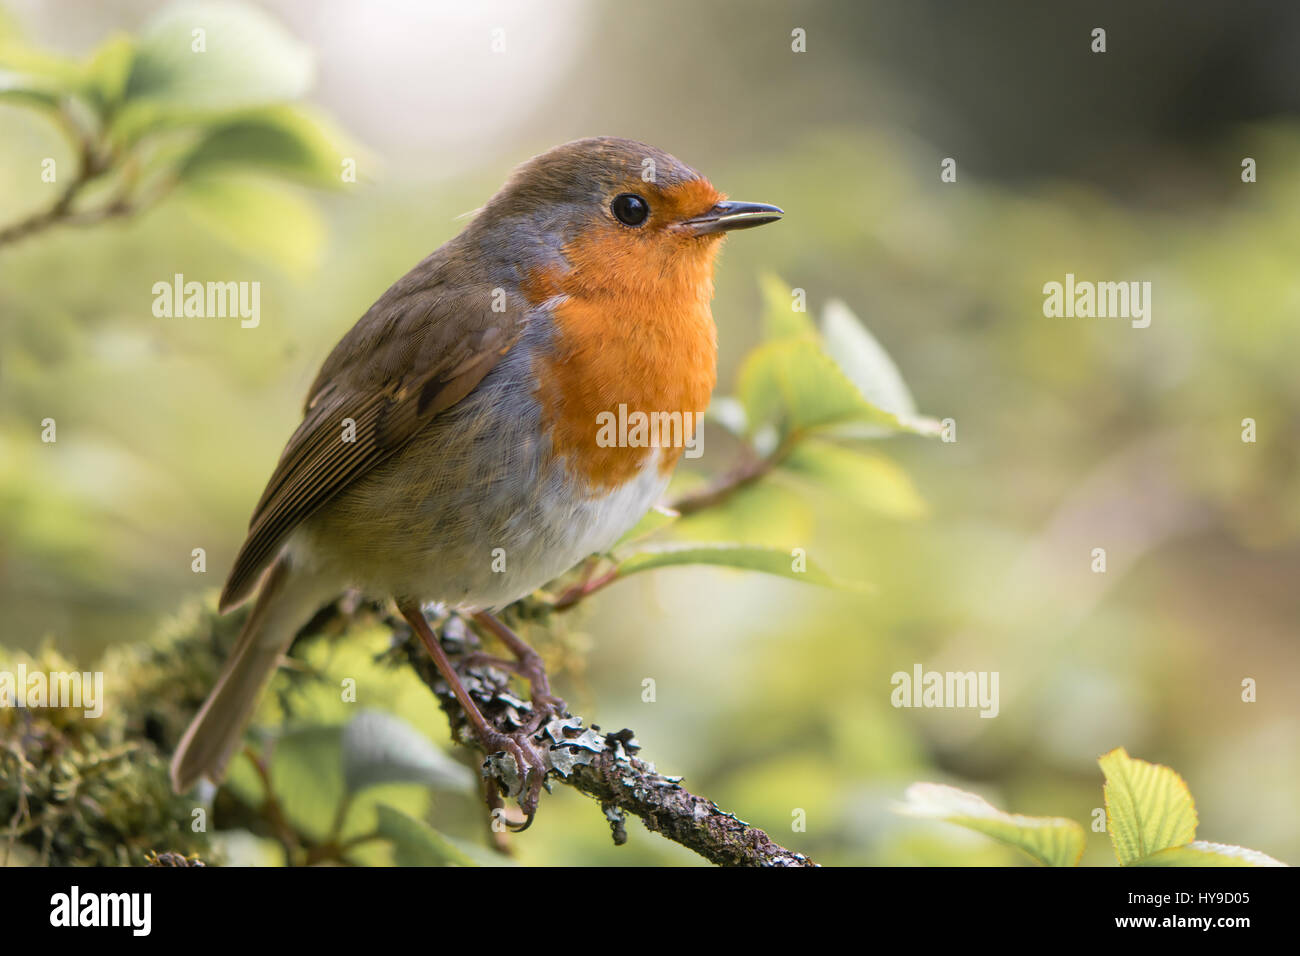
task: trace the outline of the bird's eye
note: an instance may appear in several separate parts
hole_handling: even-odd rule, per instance
[[[649,213],[649,206],[645,199],[634,193],[625,193],[617,196],[612,200],[610,208],[617,219],[624,224],[631,226],[638,226],[644,223]]]

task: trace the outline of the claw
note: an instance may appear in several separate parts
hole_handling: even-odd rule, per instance
[[[544,756],[532,743],[532,731],[524,731],[513,734],[505,734],[493,731],[483,740],[484,748],[492,752],[509,754],[513,762],[517,781],[517,788],[505,782],[503,789],[511,796],[516,796],[520,807],[527,818],[522,826],[510,826],[511,831],[520,832],[530,826],[535,815],[547,774],[551,769]]]
[[[535,818],[536,811],[535,807],[528,812],[525,820],[522,824],[517,826],[513,825],[508,825],[508,829],[514,833],[521,833],[527,830],[532,824]]]

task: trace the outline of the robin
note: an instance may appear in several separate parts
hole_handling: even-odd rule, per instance
[[[776,221],[784,212],[773,205],[728,201],[702,175],[662,150],[621,138],[590,138],[558,146],[524,163],[459,234],[427,257],[384,293],[332,350],[310,389],[302,422],[292,435],[252,515],[249,531],[219,600],[223,613],[258,595],[224,671],[178,745],[170,770],[174,789],[183,793],[204,776],[219,781],[265,686],[296,632],[323,606],[350,587],[392,599],[428,650],[488,752],[509,752],[527,784],[522,802],[530,821],[547,767],[526,731],[507,736],[488,727],[419,609],[434,601],[460,610],[504,642],[530,683],[536,714],[562,713],[536,653],[491,614],[617,542],[661,496],[716,382],[716,332],[710,308],[714,259],[725,233]],[[624,412],[682,416],[682,443],[597,441],[601,421]]]

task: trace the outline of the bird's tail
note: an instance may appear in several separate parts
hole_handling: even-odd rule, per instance
[[[219,782],[268,681],[298,631],[322,605],[337,593],[313,574],[295,570],[283,555],[268,571],[255,604],[216,684],[183,736],[169,766],[174,792],[185,793],[203,777]]]

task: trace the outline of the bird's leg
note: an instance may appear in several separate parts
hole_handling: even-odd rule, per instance
[[[398,602],[398,609],[419,637],[442,676],[447,682],[480,742],[489,754],[503,751],[510,754],[519,769],[523,787],[520,797],[520,805],[526,815],[526,822],[516,829],[521,831],[530,826],[536,811],[540,792],[549,768],[543,756],[530,741],[531,731],[515,734],[505,734],[493,728],[482,714],[461,681],[446,653],[415,602]]]
[[[503,661],[495,662],[529,681],[534,714],[533,731],[553,717],[564,716],[567,712],[566,702],[552,693],[544,664],[540,655],[509,628],[489,612],[480,611],[473,614],[474,620],[503,642],[516,659],[514,663]]]

